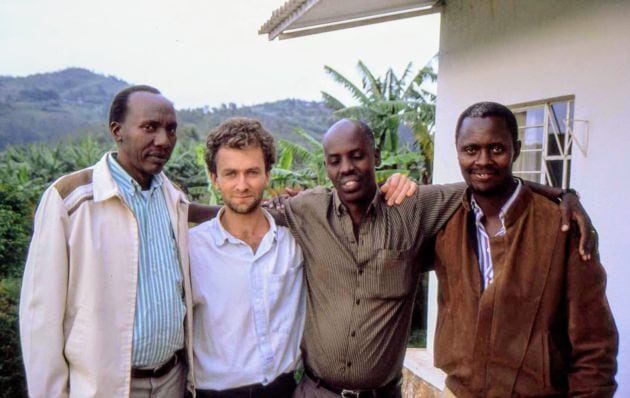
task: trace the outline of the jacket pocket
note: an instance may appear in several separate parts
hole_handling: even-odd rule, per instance
[[[376,296],[382,298],[398,298],[406,296],[413,291],[417,282],[417,277],[414,277],[414,262],[416,259],[412,258],[410,250],[400,250],[380,249],[377,254],[377,288]]]

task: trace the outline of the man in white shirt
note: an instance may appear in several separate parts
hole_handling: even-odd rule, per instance
[[[205,157],[212,182],[222,195],[225,205],[215,218],[191,229],[189,247],[193,297],[193,342],[196,388],[197,397],[267,397],[274,398],[291,397],[295,388],[293,372],[300,360],[299,345],[304,325],[304,305],[302,253],[288,229],[276,225],[273,219],[261,206],[263,192],[269,180],[269,174],[275,159],[275,150],[272,136],[256,120],[245,118],[231,118],[219,125],[208,137]]]

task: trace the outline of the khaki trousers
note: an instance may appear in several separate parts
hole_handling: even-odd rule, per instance
[[[186,378],[187,366],[180,362],[167,374],[158,378],[131,378],[130,398],[183,398],[186,390]]]
[[[457,398],[455,394],[447,387],[445,385],[445,387],[440,396],[440,398]]]

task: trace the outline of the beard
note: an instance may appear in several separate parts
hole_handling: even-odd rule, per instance
[[[224,205],[234,212],[238,214],[249,214],[255,211],[259,207],[262,200],[262,194],[261,194],[249,203],[238,203],[238,204],[224,198]]]

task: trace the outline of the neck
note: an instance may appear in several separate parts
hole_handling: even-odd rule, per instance
[[[355,235],[357,235],[362,221],[375,195],[378,188],[376,184],[371,191],[370,189],[370,194],[359,200],[347,203],[342,200],[342,202],[347,208],[353,223]]]
[[[250,213],[245,214],[237,213],[225,206],[220,218],[221,225],[231,234],[235,237],[241,240],[250,246],[255,253],[261,240],[270,228],[270,225],[261,208],[258,207]]]
[[[135,173],[126,166],[124,161],[123,161],[118,157],[118,153],[114,152],[113,155],[114,159],[133,179],[135,181],[139,184],[142,190],[149,190],[153,176],[151,175],[144,175],[137,173]]]
[[[474,199],[483,212],[485,217],[488,218],[498,217],[501,209],[513,194],[516,189],[518,184],[514,179],[491,194],[481,194],[473,192]]]

